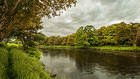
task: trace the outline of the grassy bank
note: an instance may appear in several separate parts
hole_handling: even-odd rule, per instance
[[[140,51],[140,47],[121,47],[117,46],[119,47],[115,46],[104,46],[100,47],[91,47],[93,48],[103,50],[113,50],[126,51],[131,51],[136,52]]]
[[[34,57],[29,56],[24,50],[17,48],[7,48],[9,49],[3,48],[1,46],[0,51],[0,57],[1,55],[0,60],[0,79],[52,79],[48,74],[43,68],[43,67],[38,59]]]
[[[9,79],[8,76],[8,50],[6,48],[0,47],[0,57],[1,55],[0,60],[0,79]]]
[[[41,48],[83,48],[83,46],[68,46],[56,45],[50,46],[42,45],[38,47]]]
[[[118,46],[108,46],[94,47],[90,47],[76,46],[58,46],[60,45],[56,46],[58,45],[51,46],[47,46],[43,45],[39,47],[42,48],[89,48],[93,49],[106,50],[113,50],[124,51],[128,51],[139,52],[140,51],[140,47],[132,47]]]
[[[17,49],[13,49],[10,51],[11,57],[11,64],[12,62],[11,67],[11,71],[13,72],[12,75],[12,79],[51,79],[48,74],[44,71],[42,66],[37,59],[30,57],[27,55],[26,55],[24,51]]]

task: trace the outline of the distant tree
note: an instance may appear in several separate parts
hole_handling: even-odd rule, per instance
[[[76,45],[75,44],[75,33],[68,35],[67,38],[67,45],[72,46]]]
[[[116,26],[112,25],[105,27],[101,27],[101,28],[97,30],[98,36],[99,39],[98,39],[100,43],[100,45],[116,45],[117,43],[115,36]]]
[[[128,41],[130,41],[133,45],[135,48],[137,45],[137,43],[140,37],[140,23],[135,23],[127,24],[123,22],[122,23],[116,24],[114,25],[118,26],[117,35],[119,39],[121,37],[122,39],[122,37],[126,39],[128,39]]]
[[[34,41],[38,42],[40,44],[44,44],[46,37],[45,35],[41,33],[37,33],[34,37]]]
[[[94,41],[97,39],[94,37],[95,33],[94,35],[95,31],[95,30],[94,26],[90,25],[85,26],[87,27],[81,27],[77,30],[76,35],[75,41],[77,45],[86,46],[92,46],[93,45],[93,41]]]

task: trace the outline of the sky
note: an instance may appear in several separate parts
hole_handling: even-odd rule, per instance
[[[133,22],[140,22],[140,0],[77,0],[77,3],[75,7],[70,8],[65,11],[59,16],[54,17],[50,19],[49,19],[46,17],[45,16],[42,20],[43,22],[42,24],[44,28],[40,31],[44,34],[48,36],[65,36],[74,33],[79,27],[88,25],[92,25],[96,28],[100,28],[101,26],[105,26],[113,24],[122,22],[123,21],[128,23]]]

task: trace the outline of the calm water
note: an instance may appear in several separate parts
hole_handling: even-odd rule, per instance
[[[66,77],[66,79],[140,79],[140,56],[138,55],[128,56],[130,55],[118,55],[104,54],[100,51],[99,51],[92,49],[43,49],[44,53],[42,58],[41,60],[46,66],[47,70],[51,71],[52,72],[57,73],[57,76],[60,77]]]

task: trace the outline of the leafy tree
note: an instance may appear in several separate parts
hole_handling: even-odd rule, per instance
[[[76,45],[75,44],[75,33],[68,35],[67,37],[68,41],[67,39],[67,45],[72,46]]]
[[[34,37],[34,41],[38,42],[39,44],[43,44],[46,38],[46,36],[44,34],[40,33],[36,34]]]
[[[123,22],[122,23],[116,24],[114,25],[118,26],[117,33],[117,38],[122,38],[119,40],[121,41],[121,39],[126,39],[124,40],[126,41],[127,40],[131,42],[135,48],[137,45],[137,43],[139,39],[140,35],[140,23],[135,23],[127,24]]]
[[[90,25],[85,26],[87,27],[81,27],[77,30],[76,35],[75,41],[77,45],[86,46],[92,46],[93,44],[92,40],[93,42],[93,40],[96,41],[96,38],[94,37],[95,33],[95,29],[94,26]]]
[[[38,30],[42,28],[42,26],[40,26],[41,20],[41,18],[45,16],[49,18],[60,15],[61,12],[67,8],[71,7],[74,4],[76,4],[76,1],[74,0],[0,0],[0,42],[2,41],[6,38],[12,37],[12,35],[17,37],[18,38],[22,41],[23,41],[23,44],[32,42],[33,38],[32,36],[34,36],[37,31]]]
[[[111,25],[105,27],[105,26],[102,27],[98,29],[95,29],[92,25],[88,25],[84,27],[80,27],[77,31],[78,32],[62,37],[59,36],[59,37],[52,36],[47,38],[47,40],[49,44],[46,45],[72,45],[70,46],[76,45],[86,47],[91,46],[95,46],[112,45],[131,45],[135,46],[139,45],[140,39],[140,23],[133,23],[127,24],[123,22],[120,23]]]
[[[112,25],[105,27],[101,27],[101,28],[97,30],[99,41],[101,46],[102,45],[113,45],[117,44],[117,42],[115,38],[115,36],[116,26]]]

